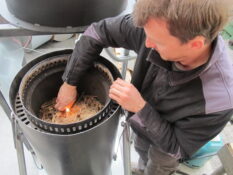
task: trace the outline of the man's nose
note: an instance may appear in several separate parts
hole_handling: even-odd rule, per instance
[[[152,48],[156,49],[157,48],[156,44],[155,44],[152,42],[147,38],[146,37],[145,46],[148,48]]]

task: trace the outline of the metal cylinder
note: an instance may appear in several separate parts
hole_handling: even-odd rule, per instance
[[[10,90],[10,100],[12,111],[14,112],[15,118],[24,137],[30,145],[42,164],[48,175],[109,175],[110,173],[111,163],[113,155],[114,147],[118,125],[121,110],[120,106],[116,104],[112,111],[104,114],[109,116],[104,120],[90,128],[81,132],[69,134],[56,134],[40,129],[31,122],[23,110],[23,106],[19,101],[19,97],[18,93],[20,84],[23,76],[35,65],[49,57],[66,54],[71,54],[72,50],[66,50],[45,54],[35,59],[21,69],[12,83]],[[121,74],[113,64],[106,60],[111,71],[116,76]]]
[[[120,108],[118,108],[114,114],[109,118],[105,121],[99,125],[89,130],[84,132],[71,135],[60,135],[43,132],[41,132],[25,125],[25,124],[19,121],[19,125],[22,130],[24,135],[28,140],[42,164],[48,174],[49,175],[109,175],[110,171],[116,134],[118,123]]]

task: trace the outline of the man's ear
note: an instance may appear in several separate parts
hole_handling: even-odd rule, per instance
[[[205,38],[201,36],[197,36],[188,43],[190,43],[190,47],[194,49],[200,49],[204,47],[205,43]]]

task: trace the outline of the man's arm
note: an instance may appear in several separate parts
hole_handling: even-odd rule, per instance
[[[63,80],[69,84],[76,86],[77,83],[88,68],[91,67],[96,58],[101,52],[103,48],[108,47],[122,47],[128,49],[133,50],[137,52],[143,41],[144,33],[142,29],[134,27],[133,24],[132,18],[129,14],[125,16],[116,17],[112,18],[108,18],[97,23],[93,23],[85,32],[76,45],[71,57],[67,65],[65,72],[63,76]]]
[[[138,51],[144,36],[143,30],[135,27],[133,25],[132,17],[129,15],[125,15],[125,16],[110,18],[101,21],[97,23],[94,23],[90,26],[88,28],[77,43],[71,57],[68,62],[64,73],[62,78],[65,83],[61,87],[57,99],[56,109],[63,110],[68,105],[72,104],[75,100],[77,96],[76,87],[79,81],[83,75],[93,64],[98,55],[99,55],[104,47],[123,47],[131,50]]]

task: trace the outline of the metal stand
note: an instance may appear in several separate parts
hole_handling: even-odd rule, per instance
[[[17,151],[17,155],[19,168],[20,175],[27,175],[26,165],[25,158],[23,143],[23,134],[20,130],[20,129],[16,121],[15,126],[15,139],[14,137],[15,143],[15,147]]]
[[[129,124],[126,120],[127,116],[128,116],[128,112],[126,111],[124,111],[125,121],[121,123],[124,128],[123,129],[123,157],[124,175],[131,175],[131,154],[130,147],[131,141],[130,132],[130,128]],[[124,56],[119,58],[120,57],[116,57],[107,47],[105,50],[110,57],[116,61],[121,62],[122,62],[122,70],[121,75],[122,73],[122,78],[124,79],[126,78],[126,74],[128,65],[128,61],[134,59],[134,57],[129,56],[129,50],[124,49]]]
[[[131,175],[131,157],[130,152],[131,154],[130,147],[130,131],[129,124],[126,122],[122,123],[122,124],[124,128],[123,133],[123,157],[124,171],[124,175]]]

